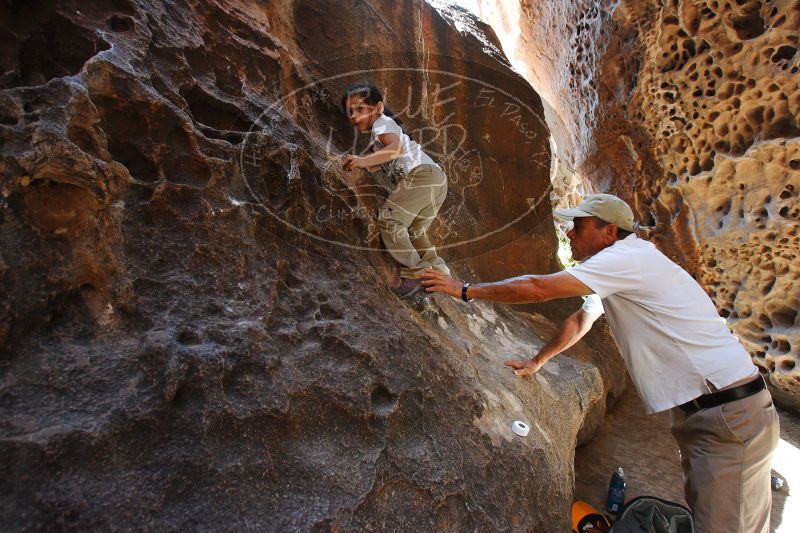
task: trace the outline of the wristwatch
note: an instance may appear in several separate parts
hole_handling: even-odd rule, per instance
[[[465,302],[469,302],[473,299],[467,296],[467,291],[471,284],[472,283],[464,283],[461,290],[461,299]]]

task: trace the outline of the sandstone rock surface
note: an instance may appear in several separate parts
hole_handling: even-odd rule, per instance
[[[361,175],[356,195],[344,185],[338,155],[365,142],[355,137],[338,108],[338,96],[347,84],[368,77],[386,89],[387,100],[449,173],[451,191],[432,237],[460,277],[489,279],[557,269],[549,201],[549,145],[539,97],[507,65],[492,34],[462,11],[420,2],[303,2],[67,0],[53,3],[6,2],[0,9],[0,188],[0,521],[6,530],[502,530],[559,531],[568,528],[575,439],[592,432],[604,409],[604,395],[621,387],[619,361],[584,344],[575,358],[558,357],[533,379],[518,379],[501,366],[505,358],[529,354],[541,345],[546,317],[527,317],[508,309],[435,297],[420,305],[402,304],[385,289],[391,265],[375,244],[374,218],[387,177]],[[525,440],[511,435],[510,424],[519,418],[532,424]]]

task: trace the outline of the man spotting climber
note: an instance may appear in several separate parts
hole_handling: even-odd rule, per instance
[[[440,292],[469,301],[474,298],[506,303],[528,303],[595,293],[600,297],[610,328],[648,413],[670,410],[670,430],[680,446],[687,501],[692,508],[697,532],[768,532],[771,502],[769,465],[779,437],[778,419],[769,394],[750,357],[727,328],[710,298],[689,274],[658,251],[653,244],[634,235],[632,209],[622,200],[609,194],[593,194],[575,209],[554,210],[557,217],[575,223],[568,233],[573,257],[582,264],[550,275],[526,275],[492,283],[467,284],[434,271],[426,271],[423,282],[428,292]],[[509,365],[534,372],[538,362],[522,361]]]

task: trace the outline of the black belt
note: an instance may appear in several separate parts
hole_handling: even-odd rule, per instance
[[[730,389],[722,390],[700,396],[679,406],[682,410],[688,414],[692,414],[699,410],[712,408],[723,404],[745,398],[753,395],[765,389],[765,385],[763,377],[759,376],[755,379],[745,384]]]

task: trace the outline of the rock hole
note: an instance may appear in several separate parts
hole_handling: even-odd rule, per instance
[[[177,339],[181,344],[186,345],[196,345],[201,343],[201,339],[198,333],[192,330],[188,329],[183,329],[178,332]]]
[[[765,296],[770,292],[774,286],[776,279],[773,275],[771,278],[767,280],[767,282],[766,283],[762,289],[762,294]]]
[[[12,116],[12,115],[5,112],[7,110],[2,110],[0,113],[0,124],[14,126],[18,124],[19,120],[16,116]]]
[[[798,312],[798,311],[789,307],[784,305],[781,305],[770,313],[771,317],[770,323],[776,327],[794,327]]]
[[[203,403],[203,395],[201,391],[196,388],[191,388],[185,384],[180,384],[174,392],[174,396],[170,400],[177,408],[182,409],[197,407]]]
[[[719,140],[713,145],[715,150],[718,152],[723,153],[728,153],[730,150],[730,145],[727,141],[723,140]]]
[[[108,24],[112,31],[120,33],[131,31],[136,26],[131,18],[127,16],[114,15],[108,19]]]
[[[395,397],[382,385],[379,385],[373,389],[371,396],[372,411],[379,417],[387,416],[394,410],[396,403]]]
[[[764,33],[764,21],[758,12],[739,16],[731,17],[731,24],[739,39],[744,40],[752,39],[761,35]]]
[[[342,314],[337,310],[328,304],[324,303],[319,307],[321,317],[326,320],[338,320],[342,319]]]
[[[791,60],[795,55],[798,50],[794,47],[788,45],[784,45],[778,48],[778,49],[772,57],[772,61],[776,63],[782,60]]]
[[[100,149],[94,133],[86,129],[83,125],[72,123],[67,126],[67,136],[69,140],[83,151],[94,156],[98,156]]]
[[[759,125],[763,123],[764,119],[764,106],[756,106],[746,112],[746,116],[750,122],[755,125]]]
[[[115,138],[109,140],[109,149],[114,159],[125,166],[133,178],[150,183],[159,179],[157,168],[149,154],[144,154],[137,144],[117,140],[115,135]]]
[[[170,182],[202,187],[206,185],[211,175],[211,171],[202,156],[192,155],[177,155],[170,144],[162,153],[163,159],[163,173],[165,178]]]
[[[100,52],[110,48],[110,44],[93,31],[77,25],[59,14],[37,12],[33,7],[33,14],[27,9],[14,10],[11,19],[4,22],[3,26],[18,29],[16,33],[25,36],[8,44],[6,37],[0,52],[0,64],[4,65],[5,74],[0,77],[0,88],[43,85],[52,79],[77,74],[88,60]],[[41,24],[32,28],[22,17],[33,17]],[[7,31],[4,27],[3,34]]]
[[[221,131],[234,131],[245,132],[251,129],[253,125],[247,118],[243,117],[238,108],[231,104],[218,99],[211,95],[195,84],[188,88],[182,88],[179,92],[187,103],[194,118],[201,123]]]
[[[792,116],[786,116],[778,119],[771,124],[765,133],[765,137],[769,139],[780,138],[782,137],[791,138],[800,136],[800,127],[797,126]]]
[[[82,292],[92,292],[96,290],[95,286],[93,284],[89,283],[83,283],[78,289]]]

